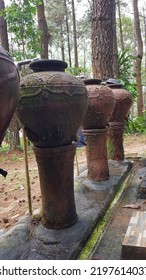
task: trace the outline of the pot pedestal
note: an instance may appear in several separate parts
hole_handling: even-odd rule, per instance
[[[117,160],[117,161],[125,159],[124,158],[124,152],[123,141],[123,137],[125,122],[109,122],[108,135],[108,139],[107,143],[108,149],[108,158],[113,160]]]
[[[88,172],[87,177],[92,180],[95,181],[101,181],[109,179],[109,170],[107,156],[107,149],[106,145],[107,129],[105,128],[101,129],[93,129],[83,130],[83,136],[84,134],[86,145],[87,143],[86,150],[87,164]]]
[[[75,144],[53,148],[43,148],[33,147],[38,167],[42,200],[42,212],[41,219],[42,223],[46,228],[59,229],[65,228],[71,226],[77,221],[77,217],[74,196],[74,159],[76,148]]]

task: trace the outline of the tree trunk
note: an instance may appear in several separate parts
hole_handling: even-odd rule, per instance
[[[117,7],[118,11],[119,23],[120,37],[120,42],[122,53],[124,51],[125,47],[124,47],[123,32],[122,25],[121,16],[120,1],[121,0],[117,0]]]
[[[145,64],[144,73],[144,78],[145,76],[144,80],[145,86],[146,84],[146,5],[144,9],[143,7],[143,13],[144,27],[144,32],[145,36],[144,45],[145,55],[144,66]],[[144,108],[145,106],[144,110],[146,110],[146,89],[144,93],[143,92],[144,96]]]
[[[84,66],[84,70],[85,72],[86,64],[86,46],[85,42],[86,43],[84,38],[83,54],[84,59],[83,62],[84,60],[83,68]],[[84,74],[85,74],[85,73],[84,72]]]
[[[114,2],[115,7],[113,7],[113,74],[115,79],[118,79],[119,77],[119,68],[118,55],[117,40],[116,25],[116,5]]]
[[[134,19],[134,26],[136,49],[136,56],[137,58],[135,62],[135,72],[136,86],[138,95],[137,102],[137,110],[138,116],[143,114],[143,98],[142,85],[141,72],[141,68],[143,53],[143,44],[142,40],[140,24],[138,6],[138,0],[133,0]]]
[[[67,7],[66,0],[64,0],[65,14],[66,25],[67,37],[68,50],[69,62],[69,67],[72,67],[71,58],[71,54],[70,39],[69,27],[68,20],[68,12]]]
[[[16,150],[20,148],[20,143],[19,130],[20,126],[19,128],[19,123],[15,114],[14,115],[11,121],[9,129],[10,133],[9,136],[9,142],[11,152],[12,150]]]
[[[113,47],[114,29],[113,31],[114,25],[114,18],[115,0],[93,0],[93,10],[92,31],[92,52],[93,70],[93,74],[94,78],[98,78],[104,80],[113,77]]]
[[[9,50],[8,37],[7,28],[7,24],[5,18],[4,20],[4,16],[0,16],[0,43],[8,52]],[[4,12],[5,8],[5,4],[3,0],[0,0],[0,12]]]
[[[63,27],[61,23],[60,24],[61,32],[60,30],[61,34],[61,56],[63,61],[65,61],[65,55],[64,42],[63,28]]]
[[[74,64],[75,65],[73,66],[78,67],[78,57],[77,42],[76,27],[76,20],[75,11],[74,0],[72,0],[72,13],[73,27],[73,35],[74,49],[74,61],[75,59]]]
[[[44,5],[44,1],[42,0],[40,0],[40,4],[37,7],[37,11],[38,21],[39,29],[41,32],[41,43],[40,41],[41,49],[41,58],[44,59],[48,59],[48,48],[49,40],[50,36],[48,32],[48,28],[45,15]]]

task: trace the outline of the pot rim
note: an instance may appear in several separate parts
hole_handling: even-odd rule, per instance
[[[113,78],[108,78],[110,79],[106,80],[106,82],[105,82],[108,87],[115,88],[123,88],[123,84],[122,84],[117,80]]]
[[[58,71],[65,72],[66,67],[67,69],[68,64],[65,62],[61,60],[57,60],[53,59],[55,60],[43,59],[39,59],[41,60],[32,61],[29,65],[29,66],[34,72],[51,71]]]
[[[112,89],[112,88],[114,89],[118,89],[121,88],[119,89],[123,88],[123,85],[119,83],[115,84],[113,84],[107,83],[106,85]]]
[[[84,85],[98,85],[96,84],[100,85],[102,81],[101,79],[92,78],[90,79],[86,79],[82,81],[86,84]]]

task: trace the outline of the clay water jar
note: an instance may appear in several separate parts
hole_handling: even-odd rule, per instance
[[[88,106],[87,113],[86,113],[83,124],[83,129],[97,129],[105,128],[107,125],[113,111],[114,105],[115,107],[115,102],[113,97],[113,93],[111,89],[110,88],[106,86],[101,84],[102,81],[98,79],[86,79],[88,80],[84,80],[88,94],[88,101],[89,99]]]
[[[30,63],[30,67],[33,71],[33,73],[22,78],[20,85],[20,95],[17,110],[17,114],[19,119],[23,125],[28,137],[33,144],[33,148],[37,162],[39,175],[42,200],[42,209],[41,220],[43,225],[48,228],[57,229],[65,228],[73,225],[77,220],[77,216],[74,195],[74,158],[76,150],[76,145],[73,140],[76,140],[76,134],[83,121],[88,106],[87,91],[85,85],[81,80],[69,74],[65,73],[65,68],[68,66],[66,62],[55,60],[41,60]]]
[[[115,103],[115,107],[113,112],[109,121],[108,138],[107,144],[108,148],[108,155],[109,159],[118,160],[123,160],[124,158],[124,153],[123,136],[125,124],[126,119],[127,121],[128,114],[132,105],[132,98],[131,93],[124,89],[122,84],[118,83],[115,79],[108,79],[106,83],[108,87],[112,89],[114,95]]]
[[[20,92],[19,105],[17,108],[17,114],[25,130],[28,137],[36,147],[56,147],[71,144],[76,138],[76,133],[84,118],[87,107],[87,92],[83,82],[79,79],[65,72],[68,63],[57,60],[40,60],[32,62],[29,66],[33,71],[33,73],[22,78],[20,85]]]
[[[19,84],[19,77],[16,66],[15,65],[12,59],[6,50],[1,46],[0,47],[0,144],[1,144],[13,115],[15,111],[16,105],[18,100]]]
[[[113,79],[109,79],[106,81],[106,85],[113,91],[114,95],[115,103],[115,107],[109,120],[111,122],[124,122],[127,117],[129,112],[132,105],[132,97],[129,91],[125,90],[123,87],[123,85],[117,82]]]
[[[86,148],[87,166],[88,171],[87,178],[97,182],[109,179],[109,171],[107,153],[106,141],[107,133],[107,126],[115,105],[114,96],[112,90],[106,86],[101,84],[101,80],[95,79],[84,80],[88,93],[88,107],[87,112],[84,119],[83,126],[83,132],[86,144],[87,144]]]

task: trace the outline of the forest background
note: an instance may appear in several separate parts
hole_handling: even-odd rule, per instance
[[[21,67],[21,61],[28,62],[36,58],[51,59],[60,59],[68,63],[67,71],[73,75],[91,78],[100,78],[105,81],[108,78],[116,78],[123,84],[124,88],[131,92],[133,99],[133,105],[130,113],[130,117],[125,130],[126,133],[146,133],[146,115],[145,111],[146,97],[146,2],[139,0],[108,0],[58,0],[0,0],[0,43],[5,49],[9,51],[19,69],[22,76],[28,74],[28,66]],[[8,129],[5,140],[9,143],[10,150],[12,150],[20,148],[20,126],[15,116],[14,116]],[[104,37],[105,30],[109,30],[108,34]],[[109,59],[105,61],[105,52]],[[110,69],[108,73],[104,69]],[[104,27],[101,22],[105,22]],[[99,53],[101,55],[99,60]]]

